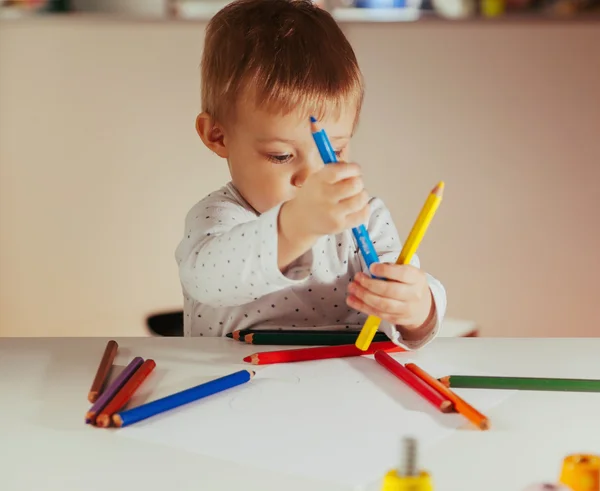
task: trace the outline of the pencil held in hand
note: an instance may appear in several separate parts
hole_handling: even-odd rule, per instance
[[[118,350],[118,345],[116,341],[110,340],[107,344],[99,365],[94,379],[88,394],[88,401],[93,403],[97,400],[103,389],[108,379],[109,375],[111,369]]]
[[[444,183],[442,180],[432,189],[411,230],[407,239],[404,244],[396,263],[402,265],[410,263],[419,246],[440,203],[443,197]],[[379,327],[381,321],[380,317],[369,315],[355,343],[357,347],[362,350],[366,350],[370,345]]]

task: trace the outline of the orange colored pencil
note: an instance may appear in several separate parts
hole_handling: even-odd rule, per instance
[[[107,344],[104,352],[96,372],[96,374],[88,394],[88,401],[94,403],[98,398],[101,393],[106,382],[118,350],[118,345],[116,341],[110,340]]]
[[[390,372],[402,381],[435,407],[442,412],[447,413],[452,411],[452,403],[449,399],[433,388],[420,378],[388,354],[382,351],[377,351],[375,354],[375,360]]]
[[[479,412],[455,393],[435,378],[413,363],[407,363],[405,367],[452,402],[456,411],[467,419],[477,427],[482,430],[486,430],[489,429],[490,425],[488,418]]]
[[[303,348],[286,350],[261,352],[253,354],[244,358],[243,361],[257,365],[295,362],[358,356],[373,354],[378,350],[392,352],[401,352],[406,350],[390,341],[372,343],[370,347],[365,351],[359,349],[353,344],[333,346],[327,346]]]
[[[131,398],[135,392],[153,370],[157,364],[151,359],[147,359],[134,373],[125,384],[107,405],[96,419],[97,426],[106,427],[110,426],[112,415],[120,410]]]

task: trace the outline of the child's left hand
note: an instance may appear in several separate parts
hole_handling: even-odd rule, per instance
[[[348,287],[347,305],[368,315],[374,315],[397,326],[401,326],[407,329],[417,329],[424,325],[431,317],[435,308],[425,272],[411,265],[400,265],[392,263],[376,263],[371,266],[371,273],[375,276],[389,280],[387,281],[372,278],[362,272],[356,274],[354,280]]]

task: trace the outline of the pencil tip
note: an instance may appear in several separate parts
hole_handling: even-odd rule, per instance
[[[431,192],[441,198],[443,195],[443,193],[445,185],[444,181],[440,181]]]
[[[232,333],[228,333],[227,332],[226,337],[231,338],[233,338],[233,334]]]
[[[317,121],[317,119],[315,117],[311,116],[310,115],[310,120],[312,123],[316,123]]]
[[[251,362],[251,356],[246,356],[248,357],[243,358],[243,361],[248,363]]]

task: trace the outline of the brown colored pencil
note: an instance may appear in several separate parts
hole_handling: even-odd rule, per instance
[[[444,396],[453,403],[454,409],[481,430],[485,430],[489,429],[490,425],[488,418],[482,414],[461,398],[438,380],[413,363],[409,363],[404,366],[420,378],[434,389],[441,393]]]
[[[94,403],[98,398],[101,393],[106,382],[118,350],[118,345],[116,341],[110,340],[107,344],[103,355],[100,362],[94,379],[88,394],[88,401]]]

